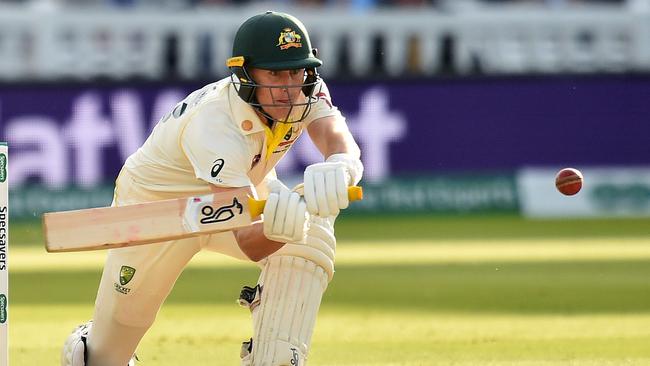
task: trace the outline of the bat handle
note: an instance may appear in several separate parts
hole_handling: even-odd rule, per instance
[[[249,197],[249,210],[251,218],[261,215],[263,213],[265,204],[266,204],[266,200],[259,200]],[[358,186],[351,186],[347,188],[348,193],[348,197],[349,201],[357,201],[363,199],[363,192],[362,187]]]

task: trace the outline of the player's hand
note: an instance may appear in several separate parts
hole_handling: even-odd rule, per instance
[[[274,180],[268,183],[269,194],[264,209],[263,231],[266,237],[271,240],[284,243],[291,242],[298,242],[303,240],[307,232],[308,214],[306,210],[306,203],[299,194],[290,190],[278,180]]]
[[[358,183],[363,173],[363,166],[360,160],[353,157],[347,154],[334,154],[327,159],[324,163],[313,164],[307,167],[304,174],[304,198],[307,205],[307,209],[310,214],[324,217],[335,216],[339,214],[340,210],[348,207],[349,203],[347,191],[347,187]]]

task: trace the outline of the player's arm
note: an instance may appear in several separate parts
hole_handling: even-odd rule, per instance
[[[363,166],[360,160],[360,150],[343,118],[339,115],[320,118],[311,122],[307,128],[310,137],[325,159],[324,163],[312,164],[306,168],[304,178],[304,193],[309,213],[325,217],[338,214],[340,209],[347,208],[349,203],[347,195],[347,186],[356,185],[360,180],[363,173]]]
[[[263,221],[258,221],[247,227],[235,230],[233,230],[233,233],[238,245],[247,257],[256,262],[264,258],[273,253],[282,247],[284,243],[268,239],[264,234],[263,225]],[[211,185],[212,192],[217,193],[232,191],[237,188],[222,187]],[[252,192],[249,188],[249,193],[252,197]]]
[[[192,114],[179,138],[183,151],[193,167],[196,178],[209,183],[213,192],[221,192],[241,187],[250,187],[250,182],[247,173],[250,162],[250,156],[245,140],[239,131],[227,122],[229,117],[212,104],[201,105],[199,110]],[[264,210],[264,221],[233,232],[234,236],[243,252],[251,259],[257,261],[276,251],[285,243],[292,240],[300,240],[304,235],[305,213],[300,214],[300,209],[306,206],[297,194],[293,194],[278,181],[270,190]]]
[[[252,260],[256,262],[263,259],[277,251],[286,243],[290,241],[299,241],[304,237],[306,230],[307,216],[305,203],[297,193],[292,192],[278,181],[272,181],[269,188],[270,192],[264,210],[264,220],[256,222],[249,226],[241,229],[233,230],[234,237],[241,250]],[[211,185],[212,192],[217,193],[236,189]],[[248,193],[252,195],[252,190]]]
[[[322,154],[326,158],[334,154],[342,153],[349,154],[352,158],[360,159],[360,150],[347,125],[343,119],[337,116],[328,116],[316,120],[310,123],[307,129],[311,139]]]
[[[236,240],[239,247],[246,256],[255,262],[262,260],[280,249],[285,243],[274,241],[269,239],[264,235],[263,228],[263,222],[259,221],[248,227],[233,231]]]

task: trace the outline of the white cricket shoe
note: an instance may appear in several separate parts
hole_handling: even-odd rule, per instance
[[[85,350],[86,350],[86,343],[87,337],[92,326],[92,321],[80,325],[74,329],[71,335],[67,338],[62,351],[61,362],[61,366],[85,366],[87,357]],[[127,366],[134,366],[138,356],[133,355]]]

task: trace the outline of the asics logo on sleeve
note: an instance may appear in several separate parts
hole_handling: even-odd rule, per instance
[[[218,159],[214,161],[214,164],[211,170],[211,176],[214,178],[216,178],[220,172],[223,167],[224,164],[224,160],[222,159]]]

